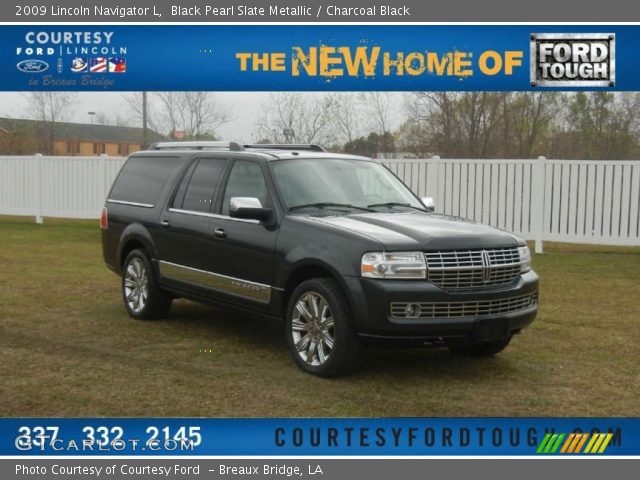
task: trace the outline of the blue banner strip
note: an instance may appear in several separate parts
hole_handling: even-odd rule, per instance
[[[4,67],[0,80],[0,91],[54,90],[103,91],[169,91],[173,90],[216,91],[341,91],[372,90],[382,91],[463,90],[503,91],[565,89],[640,90],[639,60],[640,26],[488,25],[484,26],[382,25],[199,25],[15,26],[0,26],[0,59]],[[536,36],[550,33],[611,35],[615,40],[615,49],[607,53],[616,60],[610,67],[615,81],[593,82],[577,87],[532,82],[530,60],[531,43]],[[547,45],[545,56],[550,59],[545,71],[554,73],[553,58],[569,69],[571,63],[598,63],[602,50],[554,50]],[[592,64],[581,75],[593,75]]]
[[[640,418],[438,418],[324,419],[262,418],[231,419],[169,418],[36,418],[20,419],[0,419],[0,455],[79,456],[134,455],[265,456],[313,456],[372,455],[384,456],[535,455],[640,455]],[[580,451],[568,451],[576,433],[588,433]],[[543,443],[548,441],[548,433],[567,439],[566,449],[563,441],[547,449]],[[588,441],[599,433],[610,434],[599,437],[593,442]],[[587,452],[588,444],[599,446]]]

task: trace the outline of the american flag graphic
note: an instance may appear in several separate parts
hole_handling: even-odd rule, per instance
[[[96,58],[92,58],[90,62],[90,72],[95,73],[102,73],[107,71],[107,59],[103,57],[98,57]]]
[[[122,73],[126,72],[126,60],[123,58],[109,58],[108,67],[108,71],[111,73]]]

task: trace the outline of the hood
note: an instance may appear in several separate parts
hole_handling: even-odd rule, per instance
[[[384,244],[386,248],[418,248],[426,250],[444,250],[478,248],[495,248],[516,246],[521,242],[518,237],[508,232],[461,218],[437,214],[408,213],[383,213],[357,214],[345,216],[319,217],[306,217],[311,220],[341,228],[372,238]]]

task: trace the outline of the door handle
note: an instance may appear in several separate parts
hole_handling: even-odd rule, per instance
[[[168,220],[164,219],[160,222],[160,224],[163,228],[167,228],[170,227],[170,222]]]
[[[214,235],[219,238],[226,238],[226,233],[224,229],[219,227],[214,230]]]

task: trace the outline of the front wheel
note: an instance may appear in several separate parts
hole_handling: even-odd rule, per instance
[[[164,317],[170,310],[172,299],[168,294],[160,289],[155,278],[151,264],[144,251],[137,249],[130,252],[124,262],[122,278],[122,292],[124,304],[129,315],[137,319],[155,319]]]
[[[351,370],[355,364],[360,351],[360,344],[353,327],[349,305],[339,285],[335,280],[326,278],[315,278],[302,283],[293,291],[287,312],[286,321],[287,340],[291,353],[299,367],[306,372],[325,377],[339,376]]]

